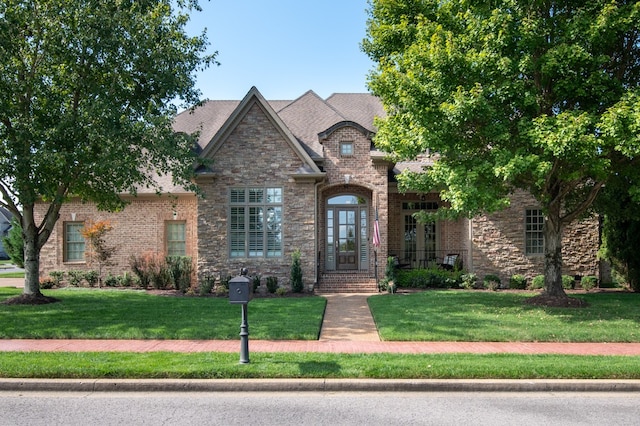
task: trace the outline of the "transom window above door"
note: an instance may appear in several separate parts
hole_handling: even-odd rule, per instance
[[[340,195],[331,198],[327,201],[328,205],[363,205],[368,204],[364,198],[353,195]]]

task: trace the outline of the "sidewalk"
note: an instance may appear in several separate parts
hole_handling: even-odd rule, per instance
[[[337,353],[395,353],[418,354],[459,353],[489,354],[495,353],[535,354],[596,355],[617,355],[640,356],[640,343],[565,343],[543,342],[398,342],[380,341],[373,319],[368,308],[367,299],[371,294],[322,294],[328,300],[319,340],[309,341],[279,341],[253,340],[249,334],[249,344],[250,352],[314,352]],[[167,351],[172,352],[238,352],[240,348],[239,338],[235,340],[94,340],[72,339],[8,339],[0,340],[0,351],[55,351],[78,352],[94,351],[139,352]]]

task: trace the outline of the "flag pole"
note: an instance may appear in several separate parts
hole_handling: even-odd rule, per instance
[[[379,221],[378,212],[378,205],[379,201],[378,194],[376,194],[375,213],[375,219],[373,229],[373,236],[374,258],[374,275],[378,292],[381,292],[378,274],[378,265],[377,250],[380,245]]]

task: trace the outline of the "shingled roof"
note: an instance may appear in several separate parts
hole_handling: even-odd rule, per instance
[[[313,160],[322,159],[322,148],[318,135],[340,122],[349,121],[355,122],[371,132],[375,132],[373,121],[375,116],[385,117],[384,109],[379,99],[369,94],[363,93],[342,93],[334,94],[325,100],[320,97],[311,89],[295,100],[266,100]],[[198,143],[201,148],[206,147],[240,104],[240,100],[210,100],[195,108],[183,112],[176,117],[174,124],[174,131],[189,133],[199,132]]]

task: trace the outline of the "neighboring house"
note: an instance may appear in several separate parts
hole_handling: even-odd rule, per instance
[[[241,101],[209,101],[192,111],[186,111],[177,116],[174,128],[180,132],[199,132],[200,157],[213,160],[209,167],[197,170],[202,199],[168,183],[163,187],[172,197],[141,193],[120,213],[97,212],[92,205],[73,201],[63,206],[57,226],[42,251],[41,268],[43,274],[54,270],[91,268],[85,257],[86,244],[78,232],[87,221],[110,219],[113,229],[106,239],[118,248],[111,270],[118,274],[128,269],[130,256],[149,252],[192,256],[197,265],[198,277],[235,275],[243,266],[252,274],[278,277],[280,283],[288,284],[292,251],[300,249],[304,284],[307,289],[375,291],[375,274],[383,276],[387,257],[395,256],[401,265],[414,268],[434,265],[457,259],[458,264],[482,278],[486,274],[498,274],[505,284],[511,274],[523,274],[530,278],[543,272],[543,217],[534,199],[520,192],[514,195],[509,209],[489,216],[419,225],[412,214],[420,210],[435,210],[444,205],[437,193],[400,193],[394,176],[407,167],[416,170],[429,165],[428,158],[418,161],[394,164],[373,146],[374,117],[385,115],[380,101],[370,94],[335,94],[324,100],[310,90],[294,101],[268,101],[253,87]],[[598,222],[595,218],[568,228],[564,238],[564,273],[570,275],[598,275]],[[377,216],[381,245],[374,247],[372,237]]]
[[[12,216],[10,212],[6,209],[0,206],[0,260],[6,260],[10,258],[6,251],[2,240],[7,236],[9,231],[11,228],[11,222]]]

